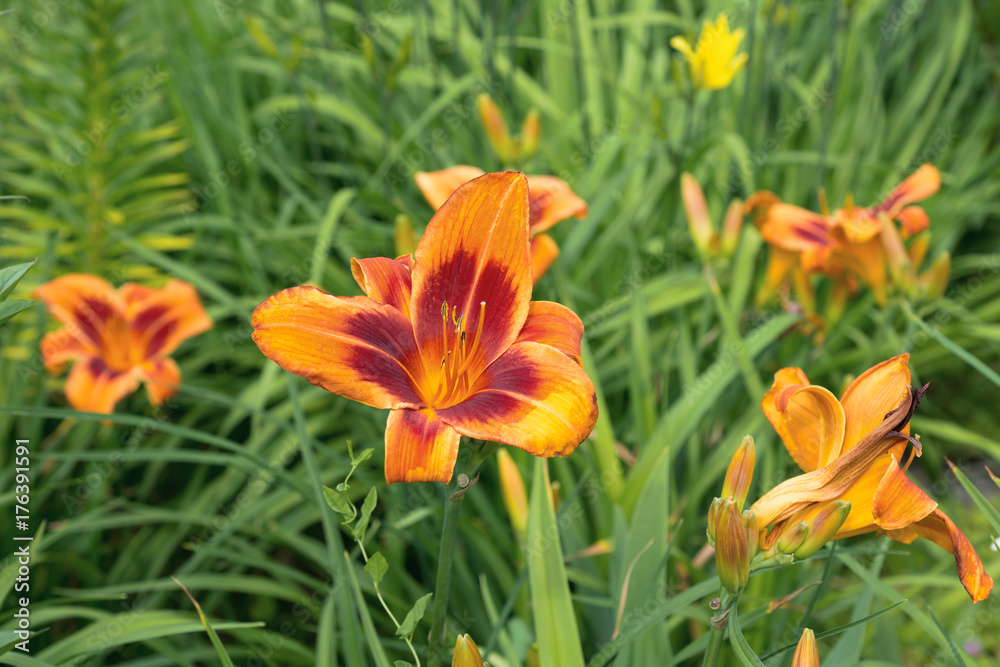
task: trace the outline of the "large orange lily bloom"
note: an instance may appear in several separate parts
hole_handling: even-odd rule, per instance
[[[135,391],[141,382],[145,383],[151,404],[160,405],[174,394],[181,380],[180,369],[169,355],[184,341],[209,329],[213,323],[205,312],[192,285],[175,279],[159,290],[131,283],[126,283],[116,290],[106,280],[94,275],[68,274],[35,289],[35,295],[43,301],[54,318],[66,326],[46,335],[41,342],[41,354],[47,370],[53,374],[61,373],[68,361],[76,361],[66,381],[65,391],[68,402],[77,410],[110,414],[119,400]]]
[[[523,173],[505,172],[484,175],[459,188],[435,213],[412,257],[352,259],[352,273],[367,296],[338,298],[310,286],[286,289],[263,302],[252,315],[253,337],[264,354],[288,370],[325,389],[373,407],[390,409],[385,437],[387,482],[451,480],[461,435],[516,446],[539,456],[566,456],[592,432],[597,416],[594,387],[578,361],[583,325],[571,310],[553,302],[531,302],[532,281],[528,242],[528,185]]]
[[[829,390],[811,383],[800,368],[785,368],[777,372],[773,386],[762,401],[762,409],[784,443],[790,455],[806,473],[783,482],[762,497],[751,508],[757,517],[762,531],[762,550],[772,546],[785,528],[810,519],[832,500],[851,502],[850,515],[832,539],[878,531],[906,544],[919,537],[929,539],[954,554],[960,580],[975,602],[987,598],[994,584],[967,538],[944,513],[905,476],[905,466],[900,467],[909,437],[909,419],[923,391],[911,391],[907,353],[880,363],[862,374],[846,389],[839,401]],[[919,441],[914,441],[914,453],[919,454]]]
[[[556,224],[571,217],[582,219],[588,214],[588,205],[575,194],[566,182],[554,176],[538,175],[527,175],[529,193],[529,217],[531,238],[532,279],[536,283],[558,257],[559,250],[553,239],[544,232]],[[483,171],[475,167],[462,165],[434,172],[417,172],[414,177],[416,184],[432,207],[438,209],[459,186],[482,175]]]

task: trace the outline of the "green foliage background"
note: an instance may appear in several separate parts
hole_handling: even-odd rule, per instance
[[[990,499],[997,496],[981,465],[1000,461],[1000,388],[955,353],[1000,371],[1000,77],[998,8],[988,0],[678,3],[626,0],[312,2],[307,0],[24,0],[0,17],[0,192],[31,197],[0,200],[0,265],[37,260],[15,295],[71,270],[155,285],[172,275],[195,284],[217,326],[177,351],[185,386],[159,411],[137,393],[106,422],[66,408],[59,378],[46,377],[37,349],[48,319],[39,305],[0,327],[0,514],[13,516],[11,445],[17,437],[32,442],[32,625],[32,655],[4,651],[0,663],[15,665],[384,665],[411,657],[377,599],[358,547],[325,502],[320,487],[340,483],[352,467],[346,444],[375,451],[351,476],[349,495],[358,507],[373,486],[379,499],[363,542],[389,563],[379,591],[397,619],[433,587],[444,492],[439,485],[385,485],[381,465],[385,414],[307,386],[265,360],[249,337],[249,313],[277,290],[312,280],[333,294],[356,294],[349,258],[394,255],[393,223],[402,212],[421,228],[433,213],[412,183],[412,172],[465,164],[500,169],[476,118],[476,95],[490,93],[514,123],[535,107],[543,117],[541,151],[523,169],[559,175],[590,204],[590,216],[552,230],[563,252],[534,294],[572,306],[586,323],[584,362],[598,387],[602,417],[593,436],[571,457],[548,464],[561,500],[556,515],[546,508],[538,463],[513,451],[533,497],[527,549],[520,547],[502,505],[495,464],[489,462],[463,509],[447,627],[495,650],[494,665],[531,665],[531,650],[597,665],[699,664],[717,585],[712,564],[694,558],[705,544],[704,515],[734,449],[746,432],[758,438],[754,498],[795,468],[757,407],[776,369],[796,365],[836,393],[852,377],[889,356],[910,351],[916,381],[932,383],[912,427],[923,436],[922,484],[970,537],[994,578],[1000,574],[994,531],[944,465],[950,457]],[[688,235],[679,199],[679,172],[695,173],[717,221],[730,199],[763,188],[812,209],[821,185],[831,201],[873,202],[925,160],[942,170],[942,191],[926,202],[933,235],[930,255],[953,254],[949,294],[908,314],[898,298],[882,309],[864,292],[820,346],[795,332],[796,312],[751,305],[767,254],[750,224],[732,261],[712,266],[722,290],[714,296]],[[796,641],[803,626],[832,631],[906,598],[890,612],[819,641],[823,665],[991,665],[1000,657],[1000,607],[994,599],[972,606],[955,576],[952,556],[923,540],[906,547],[869,535],[847,541],[791,569],[756,576],[744,596],[740,619],[749,645],[759,656]],[[683,63],[667,43],[722,11],[747,32],[741,47],[751,58],[730,88],[688,99]],[[526,575],[526,559],[547,577],[568,580],[575,623]],[[0,567],[0,645],[13,629],[12,559]],[[604,538],[615,545],[611,555],[560,560]],[[767,604],[817,580],[823,582],[771,615]],[[207,631],[173,576],[187,587],[214,629]],[[418,652],[426,650],[426,618],[413,635]],[[8,545],[15,530],[3,519],[0,542]]]

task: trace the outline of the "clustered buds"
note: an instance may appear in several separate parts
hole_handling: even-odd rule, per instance
[[[708,513],[708,539],[715,548],[716,563],[718,574],[724,588],[733,596],[739,595],[749,579],[751,563],[757,553],[759,529],[757,518],[752,511],[743,509],[752,479],[755,460],[754,438],[747,436],[742,441],[730,462],[723,485],[723,498],[715,498]]]
[[[499,108],[489,95],[483,93],[478,99],[480,118],[488,139],[500,161],[506,165],[518,165],[534,155],[537,151],[540,139],[540,117],[536,110],[530,110],[523,122],[520,135],[511,136],[504,118]]]
[[[774,545],[762,553],[762,558],[776,558],[780,562],[789,563],[806,559],[816,553],[832,539],[843,525],[849,516],[851,504],[840,499],[824,504],[808,521],[802,520],[796,521],[794,517],[774,529],[777,535],[769,535],[767,541]]]
[[[692,175],[685,172],[681,177],[681,189],[682,201],[692,239],[703,260],[713,259],[717,257],[728,258],[732,256],[738,244],[743,224],[743,203],[739,200],[733,200],[727,209],[720,233],[716,231],[709,213],[703,190]]]

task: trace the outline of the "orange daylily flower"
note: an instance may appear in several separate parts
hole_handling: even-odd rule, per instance
[[[578,361],[583,325],[571,310],[554,302],[533,302],[528,237],[528,183],[522,173],[506,172],[484,175],[461,187],[441,206],[428,225],[413,257],[352,259],[352,273],[367,296],[338,297],[309,286],[289,288],[262,302],[252,316],[253,338],[264,354],[286,369],[330,391],[377,408],[390,409],[386,435],[386,481],[450,481],[461,435],[516,446],[539,456],[566,456],[589,435],[598,417],[594,387]]]
[[[576,195],[565,181],[553,176],[537,175],[527,175],[529,194],[529,212],[533,282],[537,282],[557,257],[559,250],[553,239],[544,232],[556,224],[571,217],[579,219],[585,218],[589,210],[586,202]],[[461,165],[434,172],[417,172],[414,177],[416,184],[432,207],[438,209],[459,186],[484,174],[482,170],[471,166]]]
[[[773,386],[762,401],[762,409],[792,457],[805,473],[782,483],[760,498],[752,507],[762,531],[762,549],[770,548],[782,535],[785,529],[813,518],[835,500],[850,502],[850,513],[832,539],[877,531],[905,544],[920,536],[931,540],[954,554],[960,580],[975,602],[987,598],[994,584],[967,538],[904,474],[908,463],[900,467],[908,440],[914,443],[914,454],[920,455],[919,441],[909,439],[909,419],[923,392],[910,389],[909,355],[904,354],[880,363],[859,376],[838,400],[829,390],[811,383],[800,368],[785,368],[777,372]]]
[[[65,391],[68,402],[77,410],[110,414],[118,401],[135,391],[141,382],[145,383],[151,404],[160,405],[174,394],[182,378],[178,366],[169,355],[184,341],[209,329],[213,324],[205,312],[192,285],[175,279],[159,290],[131,283],[127,283],[116,289],[98,275],[68,274],[38,287],[33,293],[43,301],[53,317],[65,326],[46,335],[41,342],[41,354],[47,370],[52,374],[61,373],[68,361],[76,361],[66,381]]]

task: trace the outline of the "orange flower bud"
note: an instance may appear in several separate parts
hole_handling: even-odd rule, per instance
[[[753,476],[755,461],[755,449],[753,436],[747,435],[739,445],[729,464],[724,481],[722,492],[722,498],[733,498],[739,511],[743,510]]]
[[[686,172],[681,177],[681,191],[683,204],[691,235],[696,247],[703,258],[710,255],[714,232],[704,195],[700,186],[692,175]]]
[[[412,223],[408,217],[404,215],[397,215],[395,222],[394,232],[395,250],[397,256],[408,255],[415,251],[417,244],[414,228]]]
[[[715,498],[712,503],[708,512],[707,519],[707,533],[709,540],[709,542],[714,548],[715,544],[716,528],[719,511],[723,502],[722,498]]]
[[[503,500],[510,518],[511,524],[518,536],[524,536],[526,528],[528,515],[528,501],[523,479],[513,459],[505,449],[500,449],[497,453],[497,457]]]
[[[734,199],[729,205],[723,220],[720,242],[720,252],[723,257],[728,258],[734,254],[739,241],[743,225],[743,205],[742,201],[738,199]]]
[[[483,660],[480,651],[470,636],[466,634],[458,637],[455,649],[453,654],[452,667],[483,667]]]
[[[526,159],[531,157],[536,153],[540,139],[540,118],[537,110],[532,109],[527,115],[522,125],[521,132],[522,157]]]
[[[742,516],[747,533],[747,541],[749,549],[749,557],[751,562],[757,553],[759,544],[759,524],[755,514],[750,509],[743,511]]]
[[[512,162],[512,142],[504,118],[495,102],[487,94],[483,94],[478,97],[478,104],[481,121],[489,141],[495,152],[502,162],[507,163]]]
[[[805,628],[797,647],[793,658],[791,667],[819,667],[819,662],[818,651],[814,633],[811,629]]]
[[[793,553],[795,560],[804,560],[819,551],[837,532],[846,520],[850,512],[851,503],[840,500],[835,500],[822,507],[813,519],[809,527],[809,532],[805,540]]]
[[[890,219],[883,217],[881,232],[881,238],[888,262],[889,269],[893,279],[897,285],[905,284],[904,276],[909,265],[909,259],[902,242],[899,232],[894,224]]]
[[[927,283],[927,290],[926,295],[928,299],[937,299],[944,295],[949,281],[950,271],[950,254],[946,252],[936,258],[928,272]]]
[[[749,577],[750,557],[750,549],[747,534],[747,526],[735,503],[729,499],[724,499],[719,509],[716,526],[716,563],[718,575],[722,584],[731,595],[736,596],[742,591]]]

